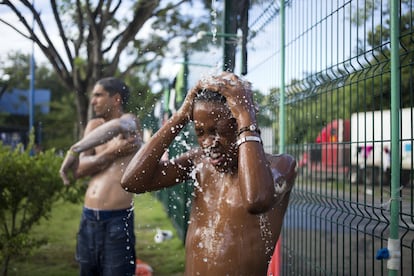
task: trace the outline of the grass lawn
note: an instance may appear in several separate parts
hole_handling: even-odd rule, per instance
[[[76,242],[76,235],[78,228],[81,212],[82,204],[73,204],[65,202],[58,202],[55,205],[49,220],[44,220],[32,230],[38,238],[47,238],[48,243],[37,249],[29,256],[22,258],[12,260],[9,269],[9,275],[54,276],[67,276],[78,275],[78,268],[74,258]],[[184,247],[183,242],[179,239],[173,226],[163,208],[162,204],[154,197],[150,193],[135,196],[135,221],[136,249],[137,257],[151,266],[154,270],[153,275],[158,276],[183,275],[184,269]],[[156,228],[165,229],[173,231],[174,235],[173,239],[158,244],[154,242],[154,237],[156,233]]]

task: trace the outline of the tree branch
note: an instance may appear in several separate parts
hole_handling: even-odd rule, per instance
[[[119,0],[117,5],[115,6],[113,10],[109,12],[109,16],[112,17],[113,17],[119,8],[122,2],[122,0]],[[108,7],[110,6],[108,3]],[[110,2],[112,2],[111,0]],[[109,8],[108,9],[109,11]]]
[[[1,22],[7,25],[17,32],[18,33],[24,37],[30,40],[31,40],[31,36],[28,36],[22,32],[17,28],[13,25],[0,18],[0,22]]]
[[[53,13],[56,23],[58,27],[59,33],[67,55],[69,62],[73,69],[73,57],[68,45],[66,36],[62,25],[62,21],[61,20],[57,9],[56,2],[55,0],[51,0],[51,4]]]
[[[156,55],[155,57],[151,59],[138,62],[133,62],[127,66],[127,68],[122,72],[121,73],[121,78],[123,78],[133,69],[137,67],[146,65],[152,62],[156,59]]]
[[[28,24],[27,20],[23,17],[21,13],[16,7],[16,6],[9,1],[2,2],[12,9],[30,35],[28,38],[26,35],[23,36],[35,42],[49,60],[57,72],[64,81],[70,83],[70,75],[63,61],[59,55],[51,42],[49,37],[40,18],[39,14],[30,3],[26,0],[20,0],[31,12],[35,19],[35,21],[40,28],[42,34],[46,40],[48,42],[49,46],[44,45],[40,40],[38,36],[34,33],[33,28]]]
[[[155,17],[161,14],[164,14],[166,11],[177,8],[177,7],[186,2],[192,2],[188,0],[183,0],[175,4],[166,6],[165,8],[160,9],[153,14],[154,17],[155,15]]]
[[[126,47],[128,43],[137,33],[141,28],[146,21],[151,17],[154,10],[157,6],[159,1],[157,0],[150,0],[146,1],[142,1],[135,7],[133,19],[128,25],[122,33],[116,52],[113,58],[112,64],[110,66],[109,70],[114,71],[118,65],[121,53]]]
[[[102,50],[103,53],[106,53],[110,51],[117,41],[119,39],[123,36],[124,32],[125,31],[121,32],[114,37],[110,43],[109,46]]]
[[[51,56],[53,56],[55,60],[56,58],[56,63],[64,72],[68,72],[67,68],[60,55],[59,55],[46,30],[38,12],[37,12],[32,4],[27,0],[21,0],[25,6],[29,8],[34,17],[36,22],[39,27],[43,37],[44,37],[48,44],[48,45],[45,49],[50,52]],[[33,29],[29,27],[29,33],[30,31],[34,37],[35,35]],[[40,41],[36,35],[36,38],[38,42],[36,43],[40,43]]]
[[[84,29],[84,22],[82,12],[81,4],[80,0],[76,0],[76,16],[78,20],[76,20],[77,25],[79,30],[79,36],[77,40],[75,42],[74,40],[75,54],[76,57],[79,56],[79,51],[82,44],[84,40],[83,41]]]
[[[87,76],[91,78],[95,81],[99,78],[98,74],[101,68],[102,56],[101,50],[100,48],[102,44],[103,26],[106,24],[103,22],[102,11],[103,0],[100,0],[96,9],[92,13],[91,6],[89,0],[86,3],[86,11],[88,22],[90,26],[90,32],[88,36],[87,44],[89,56],[88,57],[88,62],[89,64],[88,69]],[[95,20],[98,17],[102,18],[97,24]]]

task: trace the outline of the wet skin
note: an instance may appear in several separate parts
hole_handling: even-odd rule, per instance
[[[121,135],[120,135],[105,143],[95,147],[93,151],[85,152],[81,161],[81,165],[78,170],[79,174],[93,175],[89,181],[84,203],[86,207],[93,209],[106,210],[126,209],[131,207],[133,198],[130,193],[125,192],[118,184],[122,178],[123,172],[136,150],[126,149],[130,142]],[[120,116],[114,112],[117,100],[115,96],[111,96],[105,91],[101,85],[96,85],[92,91],[91,104],[96,115],[102,119],[96,119],[104,122]],[[93,158],[106,152],[116,152],[112,154],[112,161],[103,163],[101,169],[95,173],[88,172],[89,166],[99,167],[96,163],[88,165],[88,158]],[[87,128],[85,132],[85,137],[95,128],[92,122]],[[118,149],[124,151],[124,154],[115,154]]]
[[[138,152],[133,158],[127,167],[120,183],[127,190],[134,193],[142,193],[172,186],[190,179],[195,179],[192,207],[186,241],[186,264],[185,275],[266,275],[268,265],[281,229],[295,175],[294,169],[295,163],[294,159],[284,159],[266,154],[261,143],[255,142],[246,142],[237,147],[236,140],[242,137],[256,135],[258,133],[246,132],[237,137],[238,129],[256,123],[256,119],[251,91],[234,74],[224,73],[216,78],[201,81],[189,91],[182,106]],[[173,160],[163,160],[162,156],[179,132],[192,119],[199,146]],[[226,98],[227,104],[216,101],[193,101],[197,94],[204,89],[218,93]],[[287,184],[280,189],[276,189],[272,168],[284,174]]]
[[[62,163],[60,171],[61,176],[65,184],[69,185],[68,173],[72,171],[76,178],[90,176],[87,190],[85,195],[84,204],[87,208],[102,210],[114,210],[130,208],[132,204],[133,195],[125,191],[119,184],[125,168],[137,150],[141,142],[140,123],[134,114],[124,114],[122,111],[120,95],[116,94],[112,96],[100,85],[96,84],[92,92],[91,99],[91,104],[97,117],[89,121],[85,129],[85,133],[83,138],[72,146],[71,149],[81,153],[78,158],[68,153]],[[123,127],[119,125],[131,124],[133,131],[130,133],[121,133]],[[121,134],[113,135],[117,130]]]
[[[197,103],[194,108],[194,116],[195,128],[198,141],[202,148],[215,152],[218,157],[214,159],[209,157],[201,159],[196,166],[196,186],[192,205],[191,216],[186,241],[186,275],[265,275],[267,270],[267,263],[269,262],[279,235],[284,213],[288,202],[288,194],[283,202],[262,214],[251,214],[244,206],[237,173],[237,150],[234,145],[235,139],[235,123],[234,118],[229,118],[230,114],[222,105],[215,103]]]

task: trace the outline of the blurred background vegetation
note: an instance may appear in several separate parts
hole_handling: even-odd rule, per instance
[[[33,237],[47,241],[38,248],[27,254],[12,260],[9,269],[9,275],[56,276],[74,276],[79,274],[77,264],[75,260],[76,237],[82,208],[82,204],[72,203],[66,201],[60,200],[53,204],[50,216],[46,219],[42,219],[33,229]],[[178,237],[175,230],[166,214],[162,205],[152,194],[149,193],[135,196],[135,220],[136,248],[137,258],[152,266],[154,276],[166,276],[183,275],[184,271],[184,246],[182,241]],[[174,234],[173,238],[162,243],[154,243],[154,237],[156,233],[156,228],[171,230]]]

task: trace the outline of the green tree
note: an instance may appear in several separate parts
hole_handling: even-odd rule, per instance
[[[328,123],[335,119],[349,119],[352,113],[367,110],[390,109],[391,98],[390,39],[391,28],[389,17],[388,1],[374,1],[355,2],[356,7],[350,9],[353,13],[349,19],[355,26],[361,26],[377,14],[378,10],[381,14],[381,23],[366,32],[366,41],[358,41],[355,51],[356,55],[352,58],[357,60],[358,66],[347,64],[343,64],[335,69],[309,73],[301,80],[295,80],[286,87],[286,100],[288,107],[294,107],[285,109],[288,117],[293,120],[286,132],[288,141],[296,141],[294,143],[313,142],[322,128]],[[411,1],[401,1],[400,32],[400,44],[401,80],[401,107],[414,106],[413,89],[413,67],[412,62],[414,55],[414,47],[412,41],[414,22],[414,15],[410,6]],[[279,89],[273,89],[269,96],[274,105],[278,104]],[[290,117],[289,110],[294,110]]]
[[[77,118],[79,125],[78,137],[82,135],[84,126],[91,113],[89,109],[89,94],[95,82],[102,77],[109,76],[116,76],[124,78],[128,75],[133,74],[145,83],[157,76],[163,60],[166,56],[182,55],[185,50],[189,55],[193,51],[204,49],[211,43],[204,40],[190,43],[192,37],[200,31],[210,30],[212,25],[212,1],[206,0],[150,0],[128,1],[103,1],[68,0],[62,1],[51,0],[46,3],[42,3],[42,9],[52,10],[53,19],[42,16],[45,11],[38,10],[30,0],[19,1],[1,0],[0,4],[8,8],[19,20],[19,24],[11,23],[0,17],[0,22],[9,26],[24,37],[34,42],[48,60],[67,90],[74,94]],[[238,10],[230,9],[230,18],[240,20],[240,14],[244,12],[240,5],[241,1],[230,0],[231,5]],[[250,6],[272,3],[270,0],[251,0]],[[52,38],[49,32],[51,26],[58,28],[59,38]],[[223,5],[220,7],[213,7],[217,13],[216,18],[222,18]],[[225,32],[220,21],[217,25],[218,32]],[[146,90],[142,96],[152,97]],[[231,28],[229,32],[237,33],[237,29]],[[238,28],[243,28],[242,22],[238,22]],[[243,46],[246,42],[248,36],[244,36]],[[59,45],[63,45],[63,50],[59,50]],[[261,29],[254,29],[255,34]],[[243,8],[250,7],[244,4]],[[176,51],[178,44],[180,49]]]
[[[10,9],[20,20],[21,25],[14,25],[0,18],[0,21],[14,29],[25,38],[33,40],[46,57],[66,88],[74,94],[80,128],[79,135],[82,135],[85,124],[90,115],[88,111],[89,101],[89,93],[95,82],[102,77],[109,76],[118,76],[124,79],[134,68],[145,81],[148,75],[157,71],[165,53],[171,51],[171,45],[181,41],[187,41],[190,34],[194,35],[194,30],[205,29],[210,18],[208,10],[201,10],[195,14],[190,15],[187,11],[192,10],[192,1],[185,0],[179,1],[159,1],[155,0],[127,1],[78,1],[73,0],[61,1],[50,0],[48,9],[52,10],[54,22],[44,19],[31,1],[14,1],[2,0],[0,4]],[[48,31],[51,24],[57,26],[60,38],[52,39]],[[58,43],[63,45],[64,51],[58,51]],[[32,28],[32,18],[34,18],[34,28]]]
[[[45,89],[49,89],[51,92],[50,113],[46,114],[35,112],[35,125],[37,133],[37,141],[44,149],[53,148],[58,150],[68,148],[72,143],[78,139],[77,124],[76,116],[74,111],[76,107],[73,93],[69,93],[68,89],[64,86],[53,69],[44,64],[37,64],[35,72],[35,88]],[[139,74],[132,71],[130,75],[126,76],[125,81],[130,86],[131,94],[127,111],[137,114],[145,126],[146,121],[151,119],[151,111],[159,95],[152,93],[150,88],[147,83],[143,83],[141,79],[137,77]],[[0,70],[11,77],[8,82],[8,90],[3,93],[9,93],[12,88],[29,89],[29,80],[28,76],[30,61],[30,56],[17,51],[9,53],[7,59],[0,62]],[[28,116],[20,116],[8,114],[0,114],[0,125],[4,127],[19,127],[26,129],[28,125]]]
[[[367,32],[366,41],[360,43],[365,43],[373,49],[369,54],[370,58],[361,63],[362,67],[352,74],[348,79],[351,91],[359,91],[358,95],[351,100],[352,107],[351,112],[365,110],[389,109],[391,100],[391,74],[390,63],[391,59],[390,54],[391,27],[390,18],[390,1],[369,0],[364,2],[363,6],[354,8],[354,12],[351,16],[351,22],[357,26],[361,26],[367,22],[372,17],[381,15],[381,23],[375,26]],[[400,64],[401,103],[403,107],[413,106],[414,102],[412,96],[413,84],[412,86],[413,69],[412,60],[414,57],[413,35],[414,19],[414,13],[412,10],[412,1],[403,0],[399,2],[400,6],[399,29],[400,37],[399,42]],[[363,99],[362,104],[359,100]]]
[[[52,203],[60,196],[67,198],[71,195],[75,195],[72,199],[79,199],[77,191],[71,190],[63,186],[58,174],[58,170],[62,159],[56,155],[53,149],[45,151],[35,155],[32,154],[34,138],[32,133],[29,147],[24,151],[21,144],[14,149],[5,146],[0,143],[0,189],[0,259],[2,267],[2,274],[7,275],[9,263],[11,259],[28,254],[33,249],[45,242],[45,240],[34,239],[30,234],[30,231],[33,226],[38,223],[41,218],[48,218],[52,207]]]
[[[49,89],[51,93],[50,111],[49,114],[42,114],[39,110],[35,110],[35,126],[38,138],[43,140],[35,142],[41,143],[43,148],[56,148],[58,149],[67,148],[76,138],[73,132],[75,119],[73,115],[75,108],[74,98],[73,94],[69,94],[67,89],[62,83],[54,71],[44,64],[40,64],[36,66],[35,75],[35,88],[45,89]],[[19,51],[8,53],[8,58],[0,63],[0,70],[10,77],[7,83],[9,88],[3,93],[10,93],[13,88],[29,90],[29,76],[30,56]],[[10,127],[24,129],[28,127],[28,116],[24,115],[0,114],[0,125],[4,127]]]

